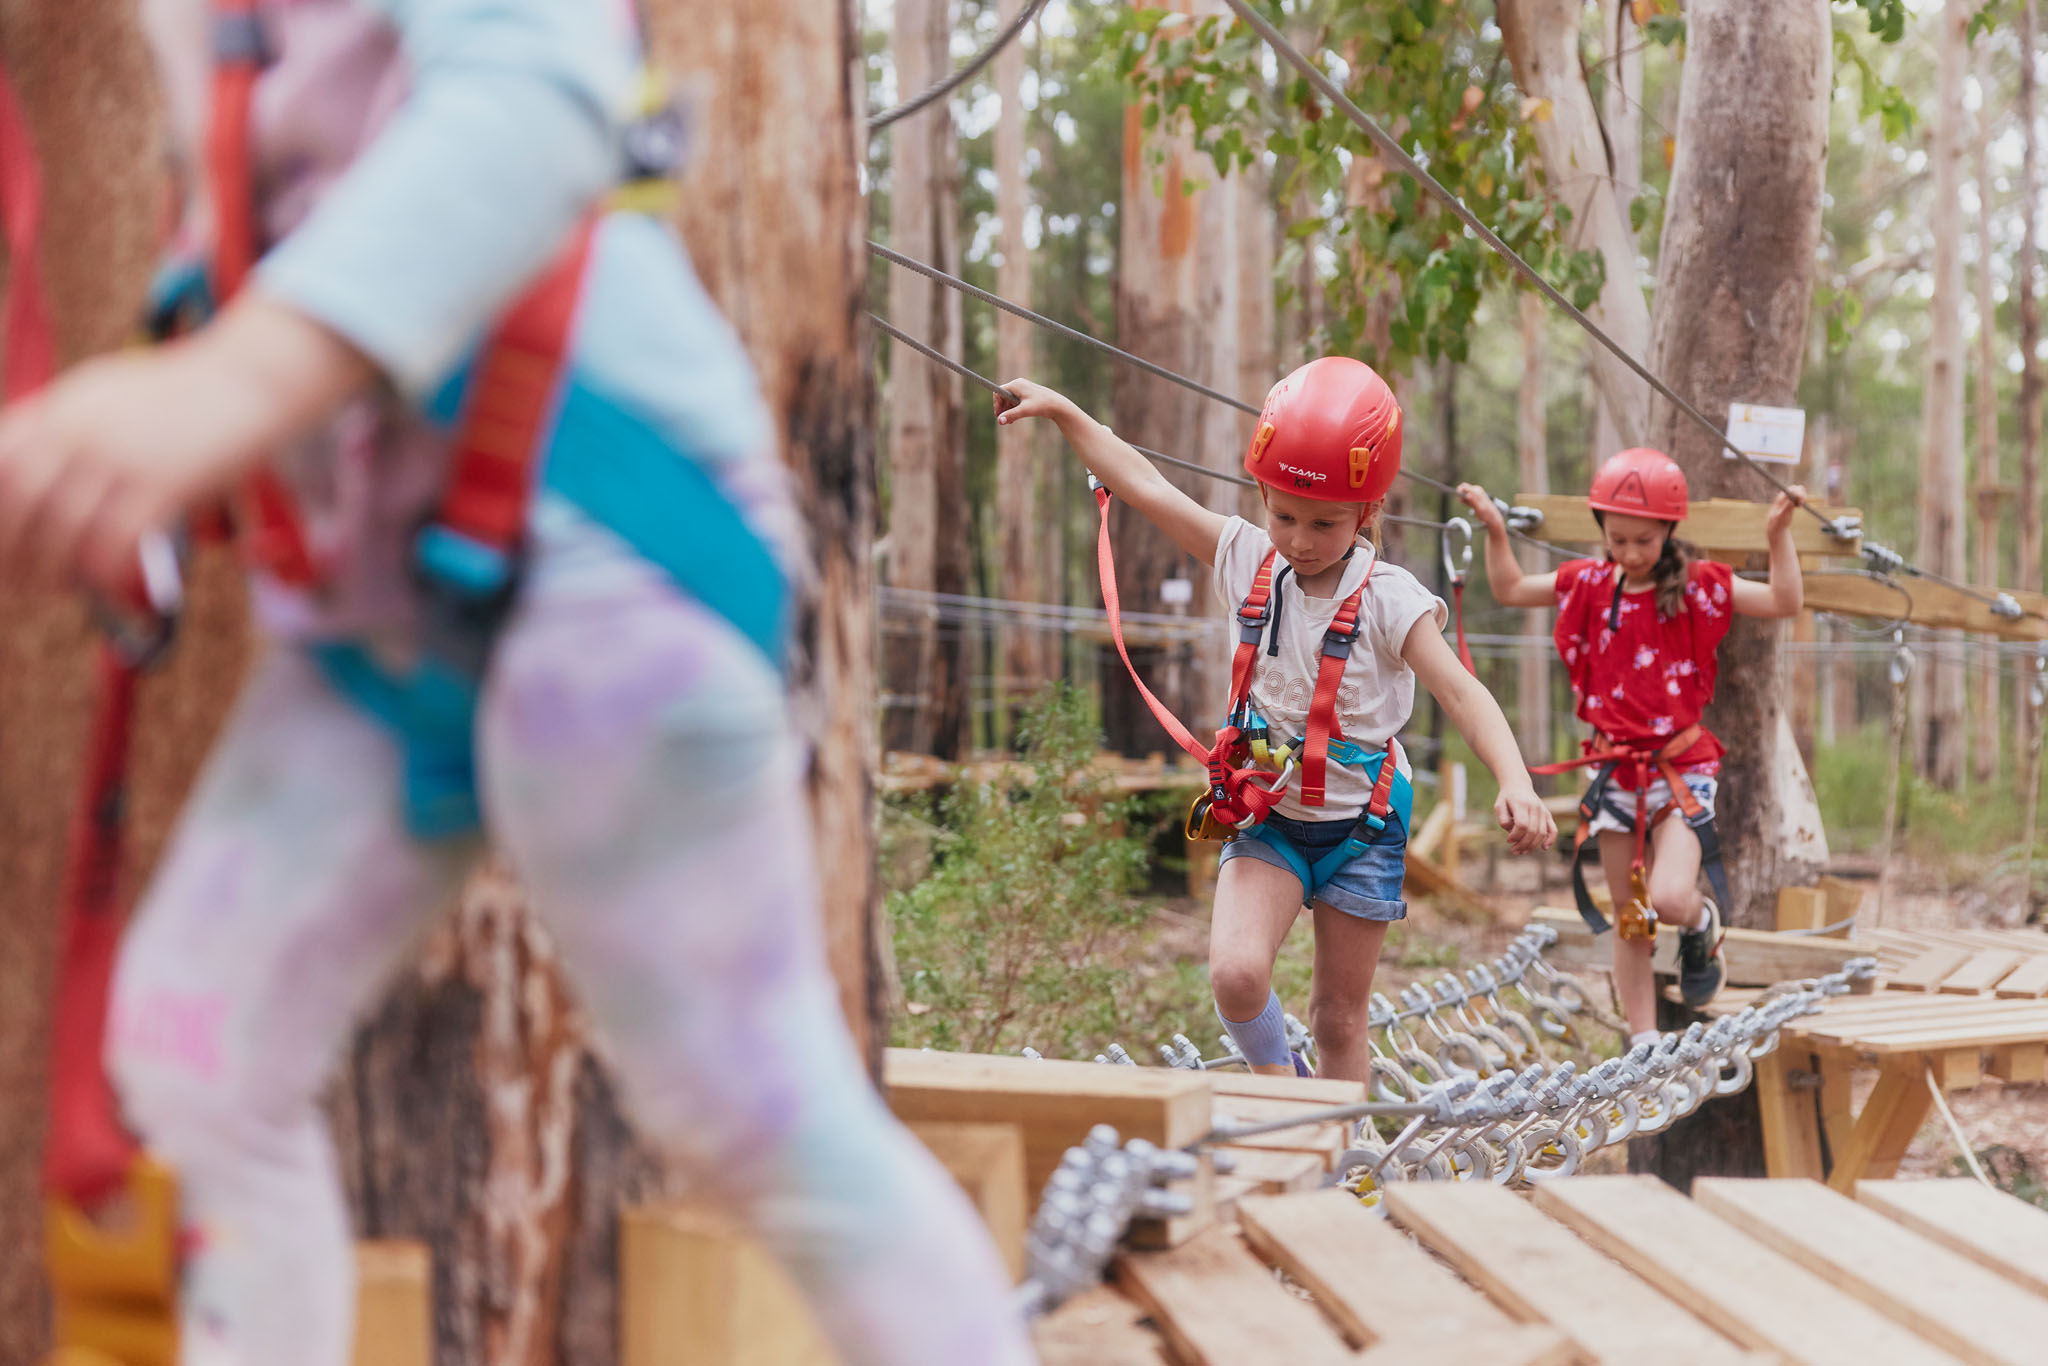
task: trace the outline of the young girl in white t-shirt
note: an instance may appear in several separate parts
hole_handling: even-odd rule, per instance
[[[1418,675],[1499,782],[1496,817],[1517,855],[1555,842],[1555,824],[1536,794],[1499,705],[1461,665],[1441,636],[1446,608],[1405,569],[1383,562],[1365,537],[1400,464],[1401,412],[1389,388],[1368,365],[1326,356],[1293,372],[1271,390],[1245,461],[1267,507],[1267,529],[1209,510],[1167,481],[1148,460],[1057,392],[1023,379],[1008,383],[1015,403],[996,397],[998,423],[1049,417],[1095,476],[1213,572],[1216,592],[1240,629],[1228,720],[1217,750],[1258,760],[1274,771],[1251,781],[1240,767],[1212,791],[1214,816],[1230,828],[1211,921],[1210,971],[1219,1017],[1255,1071],[1293,1072],[1282,1007],[1270,983],[1278,951],[1304,904],[1314,912],[1315,956],[1310,1018],[1322,1075],[1363,1081],[1369,1069],[1368,1016],[1374,970],[1387,925],[1405,915],[1402,887],[1410,808],[1409,768],[1394,737],[1410,716]]]

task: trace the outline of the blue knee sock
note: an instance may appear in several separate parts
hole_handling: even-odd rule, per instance
[[[1269,993],[1269,1000],[1259,1015],[1248,1021],[1234,1021],[1223,1015],[1219,1005],[1217,1012],[1218,1018],[1250,1064],[1257,1065],[1282,1065],[1290,1063],[1290,1054],[1287,1046],[1284,1013],[1276,993]]]

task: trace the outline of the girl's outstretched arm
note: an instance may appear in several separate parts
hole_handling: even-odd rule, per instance
[[[1199,503],[1168,481],[1150,461],[1059,392],[1028,380],[1015,379],[1005,385],[1019,400],[1011,404],[999,393],[994,399],[998,424],[1006,425],[1031,416],[1052,420],[1077,455],[1114,496],[1123,499],[1169,536],[1177,546],[1206,566],[1213,567],[1218,542],[1227,519]]]
[[[1494,809],[1499,825],[1507,833],[1510,850],[1518,855],[1555,844],[1557,832],[1554,819],[1536,793],[1508,724],[1494,697],[1464,668],[1443,638],[1432,617],[1425,615],[1410,631],[1400,654],[1498,781],[1499,793]]]
[[[1555,573],[1527,574],[1520,566],[1508,537],[1505,520],[1499,508],[1481,485],[1466,483],[1458,486],[1457,492],[1486,530],[1485,559],[1489,587],[1496,600],[1506,606],[1535,608],[1551,606],[1554,600]]]
[[[1782,618],[1797,614],[1803,603],[1803,580],[1796,547],[1789,528],[1797,506],[1806,499],[1803,486],[1794,485],[1789,494],[1781,493],[1774,501],[1767,515],[1766,530],[1769,549],[1769,577],[1765,583],[1735,577],[1731,584],[1732,606],[1736,614],[1764,618]]]

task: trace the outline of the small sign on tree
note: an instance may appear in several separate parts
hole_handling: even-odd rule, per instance
[[[1730,403],[1726,433],[1727,441],[1754,460],[1796,464],[1802,456],[1806,416],[1802,409],[1772,407],[1743,403]],[[1724,458],[1733,459],[1735,455],[1723,448]]]

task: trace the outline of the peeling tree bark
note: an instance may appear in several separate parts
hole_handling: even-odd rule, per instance
[[[1961,311],[1963,290],[1960,193],[1965,151],[1962,94],[1967,46],[1965,28],[1974,6],[1959,0],[1949,0],[1936,21],[1940,28],[1936,108],[1930,131],[1933,198],[1930,210],[1933,292],[1928,304],[1930,326],[1923,400],[1919,511],[1916,560],[1952,580],[1965,580],[1964,362]],[[1927,779],[1951,791],[1961,784],[1964,752],[1964,642],[1960,632],[1941,632],[1946,647],[1915,671],[1915,744]]]
[[[1677,148],[1660,251],[1650,367],[1704,413],[1721,414],[1732,400],[1789,405],[1801,370],[1821,218],[1832,32],[1826,0],[1787,0],[1761,7],[1738,0],[1695,0],[1688,10],[1688,37],[1677,125]],[[1770,926],[1780,885],[1810,879],[1827,856],[1819,814],[1779,700],[1777,659],[1780,624],[1739,618],[1722,649],[1718,696],[1705,721],[1728,745],[1719,821],[1733,893],[1731,924]],[[1653,407],[1647,435],[1685,468],[1694,497],[1764,497],[1770,489],[1667,402]]]
[[[1228,393],[1239,384],[1239,281],[1235,246],[1238,227],[1235,179],[1217,177],[1212,162],[1196,158],[1185,135],[1165,129],[1147,138],[1137,105],[1125,109],[1119,267],[1116,295],[1118,345]],[[1230,470],[1241,453],[1236,413],[1153,377],[1119,365],[1112,388],[1116,427],[1121,436],[1142,445],[1219,469]],[[1121,593],[1127,610],[1207,616],[1206,573],[1146,520],[1118,502],[1111,509]],[[1133,646],[1130,658],[1162,702],[1200,730],[1223,694],[1222,651],[1184,647]],[[1113,649],[1103,654],[1103,720],[1109,745],[1129,754],[1156,752],[1171,744],[1131,685]],[[1238,511],[1234,486],[1168,467],[1161,472],[1199,502],[1226,513]],[[1161,585],[1172,579],[1190,580],[1191,600],[1179,606],[1162,602]],[[1184,14],[1213,12],[1192,0],[1177,0],[1173,7]]]
[[[1526,96],[1546,103],[1532,114],[1538,153],[1550,192],[1571,211],[1564,235],[1572,248],[1599,252],[1607,270],[1602,292],[1588,314],[1631,355],[1642,356],[1648,351],[1651,333],[1649,309],[1644,300],[1625,201],[1617,190],[1599,120],[1579,62],[1578,47],[1583,0],[1497,0],[1496,11],[1515,79]],[[1649,391],[1621,362],[1601,348],[1591,351],[1594,379],[1619,447],[1642,445],[1650,416]]]
[[[969,591],[962,380],[898,342],[891,344],[888,411],[890,494],[888,519],[889,581],[899,588],[958,595]],[[892,126],[891,242],[897,250],[956,275],[959,269],[957,151],[949,106],[942,102]],[[971,742],[965,630],[942,631],[921,614],[914,634],[891,640],[887,690],[901,701],[884,714],[887,747],[954,758]],[[900,94],[908,99],[944,76],[950,68],[948,0],[898,0],[892,48]],[[962,307],[958,293],[909,270],[895,269],[889,275],[889,315],[901,329],[957,361],[962,355]]]

